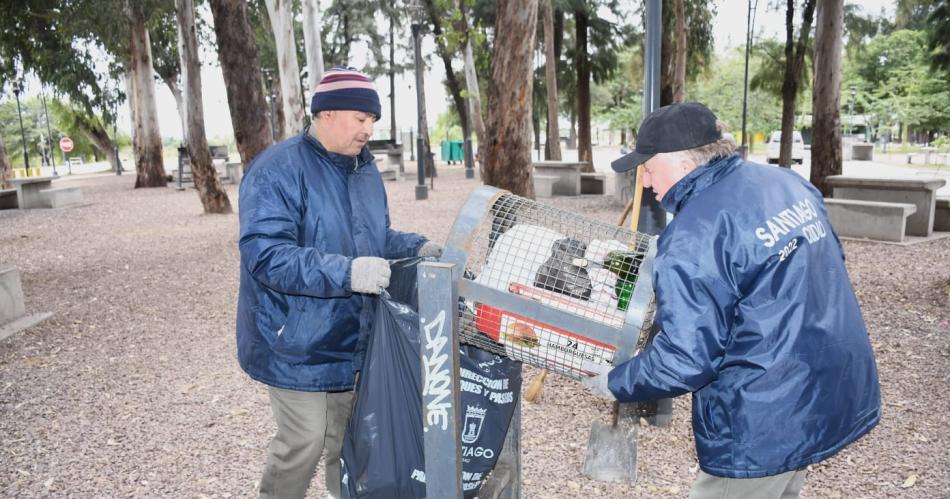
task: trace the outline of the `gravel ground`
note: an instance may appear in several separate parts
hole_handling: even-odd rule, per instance
[[[238,280],[237,217],[203,215],[195,191],[168,189],[132,190],[134,177],[104,175],[58,182],[82,187],[88,204],[79,208],[0,212],[0,259],[20,269],[29,312],[52,311],[55,317],[0,343],[0,496],[12,497],[253,497],[274,426],[264,387],[248,379],[236,365],[233,327]],[[950,497],[950,399],[945,392],[950,378],[950,299],[942,285],[950,275],[950,238],[905,247],[845,241],[851,276],[868,323],[881,374],[884,411],[882,423],[865,438],[810,471],[802,497]],[[603,484],[586,479],[580,472],[591,421],[608,419],[609,407],[571,381],[549,376],[540,404],[525,404],[523,416],[523,497],[685,497],[697,471],[686,396],[675,400],[673,423],[669,428],[640,427],[638,481],[633,485]],[[444,240],[457,211],[478,182],[464,179],[458,168],[444,168],[428,201],[415,202],[412,179],[387,185],[394,226]],[[613,223],[621,207],[599,198],[562,198],[553,204]],[[318,475],[311,496],[325,497]],[[235,186],[227,187],[233,204],[237,202]],[[526,380],[536,371],[527,367]]]

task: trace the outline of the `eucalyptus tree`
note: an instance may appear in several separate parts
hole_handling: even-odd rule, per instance
[[[825,182],[828,176],[842,173],[842,135],[840,113],[841,64],[843,21],[843,0],[823,0],[817,8],[815,44],[813,59],[814,63],[814,77],[812,111],[813,118],[810,180],[825,197],[832,194],[830,186]]]
[[[787,0],[785,24],[786,29],[784,78],[782,86],[783,111],[782,115],[781,138],[779,160],[780,166],[791,167],[792,138],[796,111],[796,101],[800,89],[806,54],[809,50],[809,40],[811,32],[816,0],[803,0],[801,7],[801,22],[797,29],[797,38],[795,24],[796,0]]]
[[[301,87],[300,72],[297,56],[297,46],[292,11],[293,0],[265,0],[269,19],[274,36],[278,63],[277,67],[280,75],[281,101],[285,123],[282,137],[286,138],[300,133],[304,126],[304,98]]]
[[[194,182],[205,213],[225,214],[233,212],[226,192],[222,189],[212,162],[205,131],[201,78],[194,4],[193,0],[176,0],[176,15],[179,38],[179,50],[182,62],[182,81],[185,95],[187,124],[187,146]]]
[[[269,119],[262,86],[263,81],[258,47],[255,42],[255,36],[248,19],[248,6],[244,0],[209,0],[213,18],[218,50],[217,54],[224,78],[235,140],[243,164],[246,169],[255,157],[273,143],[272,126]]]
[[[522,196],[533,197],[534,193],[531,178],[531,144],[530,140],[532,89],[532,65],[538,9],[537,0],[497,0],[494,32],[495,36],[489,92],[488,127],[489,132],[488,141],[484,148],[484,182]]]

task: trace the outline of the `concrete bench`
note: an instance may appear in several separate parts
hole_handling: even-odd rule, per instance
[[[558,180],[558,176],[546,175],[539,175],[535,174],[533,178],[535,197],[538,198],[549,198],[554,196],[554,185]]]
[[[946,180],[939,178],[914,179],[896,178],[870,178],[835,175],[827,177],[828,184],[833,187],[833,198],[894,203],[907,203],[915,205],[916,211],[907,219],[906,234],[915,236],[928,237],[933,233],[936,191],[946,184]]]
[[[0,265],[0,341],[16,333],[34,325],[51,316],[51,313],[27,314],[20,276],[17,269],[9,265]]]
[[[553,195],[561,195],[576,196],[581,194],[581,171],[590,164],[585,162],[549,161],[541,161],[532,163],[534,175],[550,176],[554,176],[558,178],[553,187]]]
[[[397,181],[401,179],[400,173],[397,169],[390,167],[389,169],[381,170],[380,173],[382,180],[387,181]]]
[[[57,188],[44,189],[39,192],[47,197],[50,208],[56,208],[74,205],[83,204],[82,190],[78,187],[63,187]]]
[[[606,191],[606,175],[601,173],[589,173],[581,172],[581,194],[592,194],[603,195]]]
[[[852,160],[859,161],[873,161],[873,144],[869,143],[855,143],[851,145],[852,151]]]
[[[950,197],[944,198],[937,198],[935,204],[934,231],[950,231]]]
[[[5,209],[16,209],[18,206],[16,192],[15,187],[10,189],[0,189],[0,210]]]
[[[865,238],[882,241],[902,242],[904,237],[907,218],[916,211],[916,205],[908,203],[895,203],[834,198],[825,200],[829,220],[837,233],[841,236],[846,237]]]
[[[48,199],[41,191],[46,189],[50,189],[52,180],[59,177],[49,176],[44,177],[28,177],[12,179],[8,179],[7,182],[15,186],[18,206],[21,209],[42,208],[46,208],[50,207]]]

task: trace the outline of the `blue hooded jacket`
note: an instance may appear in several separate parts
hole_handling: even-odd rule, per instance
[[[275,387],[305,391],[339,391],[353,389],[354,373],[359,368],[373,314],[370,297],[351,292],[351,260],[362,255],[394,259],[413,256],[426,240],[418,235],[391,230],[385,188],[367,147],[355,158],[328,152],[308,131],[271,147],[253,160],[240,186],[240,287],[237,314],[237,344],[239,364],[252,378]]]
[[[754,164],[733,155],[700,166],[671,187],[662,200],[662,207],[676,216],[659,238],[654,273],[657,308],[655,320],[661,330],[649,347],[609,373],[609,388],[621,402],[656,400],[692,392],[693,430],[701,469],[712,475],[736,478],[753,478],[781,474],[826,459],[873,428],[880,419],[880,394],[876,365],[861,312],[845,268],[842,248],[829,222],[820,192],[791,170]]]

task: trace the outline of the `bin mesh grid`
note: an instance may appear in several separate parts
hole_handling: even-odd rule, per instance
[[[468,246],[464,278],[618,330],[622,327],[641,263],[653,236],[592,220],[573,213],[510,194],[503,194],[494,203],[473,232]],[[517,310],[504,310],[496,304],[475,302],[461,297],[459,309],[462,341],[558,373],[577,378],[597,372],[592,364],[612,364],[615,347],[587,338],[583,331],[569,331],[558,325],[530,319],[519,314]],[[652,322],[652,304],[646,312],[645,330]]]

